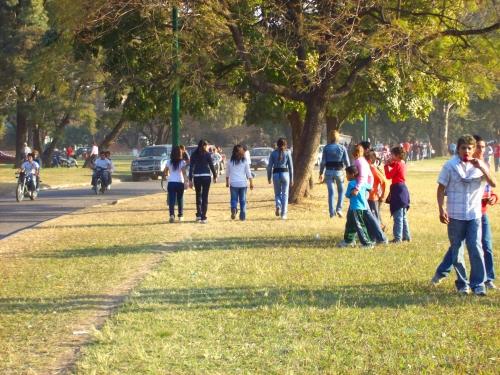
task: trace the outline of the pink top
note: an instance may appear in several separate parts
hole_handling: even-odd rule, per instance
[[[358,175],[356,181],[356,189],[360,189],[359,188],[363,183],[367,183],[372,186],[373,186],[374,178],[370,168],[370,166],[368,162],[365,158],[366,157],[360,157],[354,160],[354,164],[358,170]]]

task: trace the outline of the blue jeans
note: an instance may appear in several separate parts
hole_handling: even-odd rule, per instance
[[[343,203],[344,193],[344,188],[343,184],[344,178],[344,172],[341,170],[326,170],[325,175],[325,182],[327,186],[328,192],[328,197],[329,211],[330,217],[334,216],[336,212],[341,212]],[[338,197],[337,198],[337,204],[334,210],[334,183],[336,184]]]
[[[373,239],[378,243],[387,243],[387,239],[383,231],[382,231],[380,223],[370,209],[364,211],[364,219],[365,223],[369,236]]]
[[[495,273],[493,255],[493,249],[492,242],[491,229],[488,216],[485,214],[483,214],[481,220],[482,233],[482,237],[481,241],[484,254],[484,258],[486,277],[486,281],[493,281],[496,277]],[[436,270],[436,274],[443,278],[447,276],[451,271],[453,267],[453,260],[452,255],[449,249],[443,260]],[[460,252],[461,262],[464,263],[464,253],[463,249]],[[463,241],[461,246],[463,247]]]
[[[178,209],[178,217],[183,217],[183,203],[184,187],[184,183],[178,182],[168,182],[167,188],[168,194],[168,200],[169,212],[170,216],[174,216],[175,210],[175,204],[177,201]]]
[[[493,281],[495,278],[495,273],[493,255],[493,245],[492,241],[491,228],[487,214],[483,214],[481,219],[482,233],[482,237],[481,241],[484,254],[484,259],[486,274],[487,281]]]
[[[481,241],[482,237],[482,228],[481,219],[477,219],[465,221],[463,220],[450,219],[448,226],[448,235],[450,242],[450,246],[441,263],[435,272],[442,277],[447,276],[451,269],[450,263],[454,266],[457,276],[455,283],[458,290],[470,284],[469,283],[465,266],[464,253],[462,243],[465,241],[469,256],[471,267],[470,287],[476,292],[484,291],[484,283],[486,275]]]
[[[407,216],[407,208],[400,208],[393,213],[394,224],[393,228],[393,232],[394,240],[399,241],[403,240],[410,241],[411,239],[409,226]]]
[[[277,173],[273,173],[273,181],[275,197],[275,201],[276,207],[281,211],[281,216],[285,216],[287,214],[288,202],[288,196],[290,180],[289,177],[289,172],[279,172]]]
[[[238,201],[239,201],[240,207],[240,211],[239,216],[240,220],[245,220],[246,218],[246,197],[247,187],[232,187],[231,185],[230,189],[231,201],[230,200],[231,209],[237,209],[238,205]]]

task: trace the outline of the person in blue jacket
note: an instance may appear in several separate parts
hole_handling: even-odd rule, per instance
[[[276,216],[281,216],[281,219],[286,220],[288,208],[288,197],[289,187],[293,185],[293,163],[291,153],[287,148],[287,140],[281,137],[277,142],[277,148],[270,154],[269,161],[267,168],[267,175],[269,184],[274,183],[275,203],[276,207],[275,212]]]
[[[319,179],[321,183],[324,180],[327,186],[328,192],[329,215],[331,219],[336,215],[343,217],[342,211],[344,190],[344,168],[350,166],[347,149],[344,146],[338,143],[340,136],[339,132],[337,130],[333,130],[330,134],[330,143],[323,148],[322,157],[320,165]],[[336,185],[338,197],[336,206],[334,209],[334,184]]]

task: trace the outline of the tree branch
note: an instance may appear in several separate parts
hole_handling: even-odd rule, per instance
[[[480,35],[489,33],[499,29],[500,27],[500,22],[497,22],[485,28],[475,29],[460,30],[456,29],[449,29],[431,34],[425,37],[415,44],[416,47],[420,47],[426,44],[431,42],[436,39],[443,36],[454,36],[458,37],[463,36]]]
[[[235,20],[235,18],[229,8],[225,0],[219,0],[220,4],[224,7],[226,11],[224,15],[227,21],[227,25],[231,33],[237,49],[238,55],[243,62],[245,70],[249,76],[251,84],[260,92],[274,94],[282,96],[292,100],[303,101],[305,98],[304,94],[299,93],[285,86],[277,84],[271,83],[258,77],[253,70],[252,63],[250,59],[250,55],[246,49],[242,34]]]

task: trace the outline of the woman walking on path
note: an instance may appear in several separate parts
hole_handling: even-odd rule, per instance
[[[208,195],[213,175],[214,184],[217,180],[217,177],[210,153],[208,151],[208,142],[204,140],[200,140],[197,148],[193,153],[190,159],[189,170],[189,186],[192,188],[194,184],[196,195],[196,220],[203,224],[207,223]]]
[[[288,195],[289,187],[293,185],[293,164],[291,154],[289,150],[287,150],[287,142],[284,138],[280,138],[277,142],[277,149],[272,152],[269,159],[269,163],[267,169],[267,175],[269,184],[273,181],[274,187],[276,209],[275,212],[276,216],[281,216],[281,219],[286,220],[287,216],[288,202]]]
[[[172,223],[175,221],[175,207],[176,201],[178,208],[178,220],[183,221],[183,197],[185,188],[186,174],[185,168],[187,164],[185,160],[183,160],[183,154],[181,148],[178,146],[173,146],[171,153],[170,160],[168,160],[165,170],[165,175],[169,176],[167,185],[169,214],[170,215],[169,222]]]
[[[235,145],[233,149],[232,155],[230,160],[226,167],[226,187],[230,187],[230,193],[231,199],[230,203],[231,207],[231,219],[235,219],[238,212],[238,202],[239,200],[240,208],[239,219],[242,221],[246,220],[246,205],[247,179],[250,183],[250,189],[253,190],[253,180],[249,165],[245,157],[245,151],[242,145]]]
[[[406,165],[404,161],[405,153],[401,146],[392,148],[391,153],[391,158],[388,163],[384,167],[386,178],[392,180],[390,188],[390,210],[394,220],[393,232],[394,238],[392,242],[410,241],[411,239],[410,231],[407,216],[407,212],[410,206],[410,197],[408,189],[405,183],[406,173]]]
[[[347,151],[343,145],[337,144],[340,137],[339,131],[335,130],[330,133],[330,143],[323,148],[322,157],[320,165],[319,179],[320,183],[324,180],[327,186],[328,192],[328,201],[330,218],[334,218],[335,214],[341,217],[343,216],[342,211],[344,188],[343,184],[344,180],[344,167],[350,166]],[[338,194],[336,207],[334,209],[334,184],[336,185]]]

